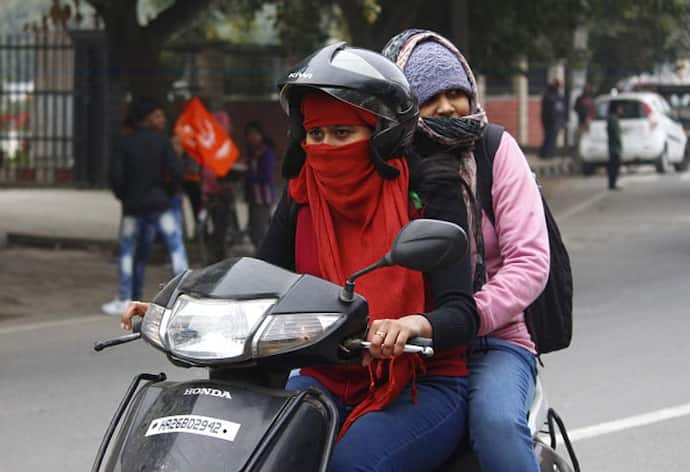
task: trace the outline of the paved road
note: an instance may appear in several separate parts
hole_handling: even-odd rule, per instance
[[[690,380],[687,367],[690,351],[688,344],[690,292],[687,288],[690,257],[690,177],[643,173],[623,178],[624,191],[607,193],[603,177],[555,179],[545,181],[545,189],[570,249],[576,280],[576,313],[575,338],[571,349],[545,356],[542,372],[550,402],[562,415],[575,439],[575,443],[584,471],[690,471]],[[169,367],[162,356],[138,342],[98,354],[89,350],[94,340],[119,333],[114,319],[85,314],[78,318],[60,317],[57,321],[18,319],[0,321],[0,471],[50,470],[57,471],[88,470],[102,433],[133,373],[141,371],[165,371],[175,378],[193,377],[197,373]]]
[[[584,180],[571,179],[547,185],[555,212],[570,249],[575,277],[575,336],[571,349],[545,356],[543,374],[552,405],[561,413],[577,440],[575,444],[584,470],[605,471],[690,471],[690,378],[687,367],[690,351],[687,339],[690,326],[690,292],[687,287],[690,257],[690,174],[662,176],[642,172],[622,178],[624,189],[620,192],[601,191],[605,184],[602,177]]]

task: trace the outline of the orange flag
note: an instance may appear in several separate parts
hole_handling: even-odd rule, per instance
[[[239,150],[228,134],[220,125],[214,116],[210,114],[198,98],[194,97],[186,103],[182,112],[175,125],[175,134],[181,138],[184,150],[198,162],[212,170],[218,176],[225,176],[239,156]]]

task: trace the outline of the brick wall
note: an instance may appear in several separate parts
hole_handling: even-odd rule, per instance
[[[246,123],[256,120],[262,124],[266,133],[276,144],[278,156],[282,156],[287,144],[287,119],[278,102],[272,101],[257,102],[253,101],[240,102],[235,101],[227,103],[225,108],[231,117],[233,128],[233,135],[241,150],[245,149],[244,130]],[[485,107],[490,121],[504,126],[513,136],[518,137],[518,124],[517,101],[513,96],[489,96],[485,101]],[[528,141],[520,144],[524,146],[540,146],[543,136],[540,119],[540,96],[530,96],[528,100],[529,111],[528,116]]]
[[[489,96],[485,101],[484,105],[490,121],[503,126],[517,139],[518,137],[518,112],[517,99],[512,96]],[[528,99],[528,137],[527,142],[519,143],[525,146],[538,146],[542,144],[543,134],[540,118],[541,96],[530,96]]]

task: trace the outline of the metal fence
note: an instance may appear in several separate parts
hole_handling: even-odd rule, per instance
[[[71,182],[74,163],[74,49],[70,38],[64,31],[7,36],[0,40],[0,183],[50,183]]]
[[[165,50],[163,56],[170,75],[176,79],[171,83],[171,93],[182,95],[203,95],[214,100],[229,101],[264,101],[277,99],[276,83],[289,67],[290,62],[278,47],[264,46],[240,46],[222,42],[205,42],[191,45],[172,45]]]
[[[105,79],[105,42],[101,31],[52,31],[29,33],[0,37],[0,185],[97,185],[104,180],[100,169],[94,170],[89,158],[90,153],[107,153],[107,146],[94,145],[94,138],[103,142],[107,136],[102,132],[100,138],[90,132],[101,125],[101,120],[94,119],[105,110],[94,110],[94,98],[107,90]],[[106,156],[97,156],[95,162],[100,162]],[[96,99],[97,104],[104,100]]]
[[[111,140],[117,128],[117,113],[122,104],[110,102],[119,99],[111,94],[108,78],[107,47],[103,31],[72,30],[68,31],[40,32],[0,37],[0,186],[34,185],[105,186]],[[175,101],[189,95],[200,95],[220,104],[235,101],[271,102],[276,99],[275,81],[287,68],[287,62],[276,48],[231,46],[226,43],[206,43],[173,47],[163,51],[164,76],[150,79],[169,85],[168,100]]]

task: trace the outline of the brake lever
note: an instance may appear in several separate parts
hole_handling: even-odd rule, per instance
[[[138,339],[142,336],[140,332],[137,332],[114,338],[102,341],[95,342],[94,346],[94,350],[98,352],[106,348],[121,344],[127,343]]]
[[[122,344],[137,340],[141,337],[141,331],[142,319],[139,317],[135,317],[132,321],[132,333],[118,337],[102,341],[98,341],[94,343],[94,350],[98,352],[102,351],[103,349]]]

